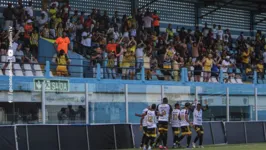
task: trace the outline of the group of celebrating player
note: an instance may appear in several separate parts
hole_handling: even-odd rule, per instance
[[[160,150],[161,149],[167,150],[168,125],[171,124],[174,137],[173,140],[173,148],[182,148],[180,142],[187,135],[187,143],[186,147],[189,148],[190,146],[192,133],[189,127],[193,127],[197,133],[197,135],[192,144],[192,148],[196,148],[196,143],[199,139],[199,147],[202,148],[204,130],[202,124],[202,117],[203,111],[207,110],[208,106],[207,101],[205,101],[206,107],[202,107],[200,103],[195,100],[195,106],[189,103],[186,103],[182,110],[179,103],[174,104],[174,110],[168,103],[168,99],[163,97],[163,102],[157,106],[153,104],[147,108],[144,109],[142,114],[137,114],[135,115],[141,117],[140,123],[143,131],[143,134],[141,146],[144,150],[150,150],[155,147],[159,146]],[[193,122],[190,122],[189,117],[190,113],[193,113]],[[157,125],[158,127],[158,132],[159,134],[157,138]]]

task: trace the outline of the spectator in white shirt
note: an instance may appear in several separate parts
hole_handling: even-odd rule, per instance
[[[144,17],[142,18],[144,19],[142,19],[144,23],[144,30],[148,32],[149,33],[151,33],[152,30],[151,30],[153,18],[152,18],[150,13],[149,13]]]
[[[23,63],[24,55],[23,51],[19,49],[14,53],[16,60],[16,62],[21,63]]]
[[[27,19],[32,19],[34,16],[33,12],[32,1],[29,1],[28,5],[29,3],[29,6],[25,8],[26,16],[27,14],[29,18]]]
[[[68,19],[66,23],[66,28],[64,29],[69,30],[75,25],[69,21],[71,20],[69,19]],[[83,28],[82,26],[81,31]]]
[[[13,54],[16,52],[19,46],[18,42],[17,44],[17,40],[16,37],[12,43]]]
[[[127,31],[126,30],[123,34],[123,38],[129,38],[129,32]]]
[[[222,71],[225,73],[229,72],[228,71],[228,66],[229,68],[231,64],[230,61],[230,56],[226,56],[226,57],[222,62]]]
[[[222,42],[223,38],[223,31],[220,24],[219,26],[218,24],[218,28],[217,35],[218,37]]]
[[[228,68],[231,67],[230,58],[230,56],[226,56],[226,58],[222,61],[222,65],[221,68],[224,74],[223,73],[225,81],[226,82],[228,82]]]
[[[217,39],[217,33],[216,24],[213,24],[213,28],[212,31],[213,35],[213,39]]]
[[[89,33],[90,29],[88,27],[82,34],[82,39],[81,43],[83,46],[82,51],[82,53],[85,57],[88,53],[88,52],[91,48],[91,38],[92,36],[90,32]]]
[[[3,66],[2,64],[2,69],[5,70],[9,68],[7,68],[10,61],[11,60],[14,64],[16,61],[16,60],[15,56],[10,57],[6,55],[8,54],[3,50],[1,49],[2,54],[1,57],[1,62],[5,63],[4,64]]]
[[[230,58],[230,62],[232,66],[235,66],[236,63],[235,54],[232,54]]]
[[[117,27],[114,28],[114,34],[113,32],[114,35],[113,36],[115,41],[120,40],[118,39],[122,36],[121,35],[119,32]]]
[[[205,22],[205,26],[202,30],[203,36],[206,38],[208,36],[209,32],[209,28],[207,26],[207,22]]]
[[[37,21],[39,25],[39,29],[41,32],[44,26],[48,21],[48,15],[46,11],[42,11],[41,14],[41,19],[40,17]]]
[[[131,29],[130,32],[130,36],[132,37],[136,37],[137,32],[136,27],[136,26],[137,25],[133,24]]]
[[[56,9],[59,5],[59,4],[56,0],[52,0],[51,4],[50,5],[51,8],[54,4],[56,7]]]
[[[143,42],[142,40],[140,44],[138,44],[136,51],[136,59],[137,65],[136,69],[141,69],[142,65],[143,67],[144,60],[143,62],[144,52],[145,44]]]
[[[107,31],[108,40],[109,39],[113,39],[114,37],[114,27],[112,23]]]

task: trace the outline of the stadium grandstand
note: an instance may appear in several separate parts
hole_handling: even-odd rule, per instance
[[[83,150],[121,149],[137,148],[143,143],[139,129],[140,117],[144,118],[148,111],[142,114],[143,109],[163,103],[175,107],[179,105],[186,108],[196,101],[201,105],[208,104],[208,109],[198,109],[201,114],[205,131],[203,145],[224,144],[237,144],[266,142],[265,122],[266,118],[266,73],[266,0],[261,0],[0,0],[0,126],[0,150]],[[177,141],[173,135],[173,131],[169,127],[168,136],[168,147]],[[197,137],[202,144],[202,139],[193,128],[192,138]],[[154,113],[159,116],[166,115],[161,113]],[[183,146],[185,141],[179,141]],[[149,111],[155,111],[150,107]],[[105,139],[106,144],[101,143]],[[194,116],[190,115],[192,121]]]
[[[115,79],[136,80],[140,79],[141,67],[145,67],[145,79],[150,80],[164,80],[179,81],[181,74],[181,68],[187,68],[187,75],[190,82],[220,82],[220,71],[224,72],[223,82],[230,83],[251,83],[254,76],[254,71],[258,72],[257,79],[259,83],[264,83],[264,68],[266,53],[264,55],[265,44],[264,37],[265,25],[263,14],[263,2],[244,2],[235,0],[233,1],[172,1],[168,4],[163,1],[140,1],[132,6],[131,1],[106,1],[106,5],[102,7],[104,1],[88,1],[88,6],[79,5],[82,1],[58,2],[50,3],[43,1],[43,6],[41,1],[2,1],[2,15],[2,38],[5,38],[7,34],[6,30],[9,25],[13,25],[15,30],[13,43],[15,56],[14,62],[21,65],[14,65],[14,76],[44,76],[43,67],[46,61],[50,61],[50,76],[60,76],[96,78],[96,63],[101,64],[101,78]],[[58,66],[57,53],[62,46],[54,48],[52,43],[62,35],[64,30],[69,38],[69,47],[71,51],[67,58],[69,60],[63,62],[67,69]],[[1,39],[1,63],[7,62],[6,56],[8,47],[8,39]],[[8,76],[8,66],[4,66],[0,74]],[[34,63],[36,67],[32,68],[24,66],[25,63]],[[68,46],[65,51],[68,52]]]

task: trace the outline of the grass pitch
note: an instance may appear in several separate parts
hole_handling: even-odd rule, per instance
[[[205,148],[203,149],[210,150],[266,150],[266,143],[262,143],[260,144],[247,144],[231,145],[221,145],[209,146],[205,146]],[[126,149],[129,150],[141,150],[139,149]],[[160,150],[158,149],[151,149],[154,150]],[[195,149],[199,149],[201,148],[197,148]],[[181,149],[177,149],[175,150],[179,150]],[[171,149],[170,147],[169,149]]]

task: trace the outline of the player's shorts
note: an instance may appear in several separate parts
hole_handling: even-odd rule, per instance
[[[204,134],[204,130],[202,125],[195,125],[194,127],[196,132],[199,132],[200,130],[201,134]]]
[[[158,126],[159,130],[158,128],[159,132],[162,131],[166,131],[167,133],[168,129],[168,122],[166,121],[160,121],[158,122]]]
[[[149,137],[153,137],[156,138],[157,134],[156,133],[156,128],[147,128],[147,134],[145,134]]]
[[[183,126],[181,127],[181,131],[182,133],[180,134],[185,135],[191,135],[192,133],[190,129],[190,126]]]
[[[172,127],[172,128],[174,135],[179,135],[180,133],[180,128],[178,127]]]
[[[147,134],[147,126],[143,126],[142,130],[143,128],[143,134]]]

